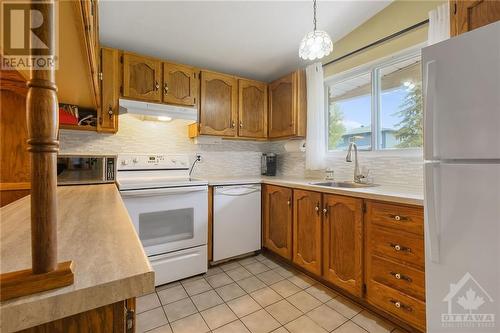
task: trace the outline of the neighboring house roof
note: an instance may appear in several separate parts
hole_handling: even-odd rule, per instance
[[[371,127],[369,126],[363,126],[365,127],[361,127],[348,130],[343,136],[359,134],[364,134],[371,133]],[[396,130],[389,128],[382,128],[382,132],[396,132]]]
[[[472,280],[481,290],[488,298],[490,302],[493,302],[493,299],[482,287],[474,278],[468,271],[456,284],[450,284],[450,290],[443,300],[444,301],[449,302],[463,287],[467,281]]]

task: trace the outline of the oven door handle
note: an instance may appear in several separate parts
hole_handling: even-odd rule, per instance
[[[124,190],[120,191],[121,197],[139,197],[154,196],[176,194],[180,194],[196,192],[208,192],[208,186],[193,186],[191,187],[181,187],[163,188],[151,189],[129,190]]]

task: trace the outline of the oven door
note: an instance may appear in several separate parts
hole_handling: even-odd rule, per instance
[[[208,186],[192,186],[190,187],[183,187],[152,189],[130,190],[120,191],[121,195],[145,250],[148,256],[156,255],[207,244],[208,206]]]

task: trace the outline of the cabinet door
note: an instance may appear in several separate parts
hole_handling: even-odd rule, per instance
[[[362,269],[363,219],[362,200],[355,198],[325,194],[323,198],[324,202],[323,215],[324,213],[323,234],[323,277],[330,282],[343,289],[357,296],[362,297]]]
[[[321,232],[322,234],[321,225],[322,218],[321,209],[321,194],[316,192],[297,190],[293,191],[294,200],[293,204],[294,208],[293,223],[293,260],[296,264],[317,275],[321,275]]]
[[[98,131],[103,132],[116,132],[118,128],[118,106],[120,83],[120,77],[119,50],[107,48],[101,48],[101,66],[102,70],[101,91],[101,106],[99,110],[98,121]]]
[[[450,28],[451,36],[455,36],[472,30],[497,21],[500,20],[500,1],[480,0],[451,0],[450,3]]]
[[[163,102],[168,103],[181,105],[192,106],[196,104],[196,96],[198,91],[197,86],[198,81],[196,68],[170,63],[163,62]]]
[[[290,260],[292,259],[292,190],[288,188],[268,185],[263,185],[263,207],[264,237],[264,247],[283,257]]]
[[[269,137],[274,138],[292,136],[294,135],[294,94],[293,73],[271,83],[269,87]]]
[[[161,102],[160,80],[161,82],[161,62],[155,59],[140,56],[128,53],[124,53],[123,58],[123,96],[129,98],[157,102]]]
[[[200,117],[200,134],[227,136],[236,136],[237,105],[237,81],[234,77],[217,73],[201,71],[201,94]]]
[[[306,89],[305,74],[304,70],[298,70],[276,81],[272,82],[269,86],[269,138],[292,137],[304,137],[306,134]]]
[[[267,84],[260,82],[241,79],[238,84],[239,88],[238,116],[239,120],[238,136],[242,137],[257,138],[265,138],[267,135]]]

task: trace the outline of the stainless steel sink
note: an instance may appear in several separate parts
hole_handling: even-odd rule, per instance
[[[372,184],[356,183],[349,181],[335,181],[331,182],[327,181],[325,182],[314,182],[310,184],[313,185],[322,186],[326,187],[347,188],[361,188],[379,186],[376,184]]]

